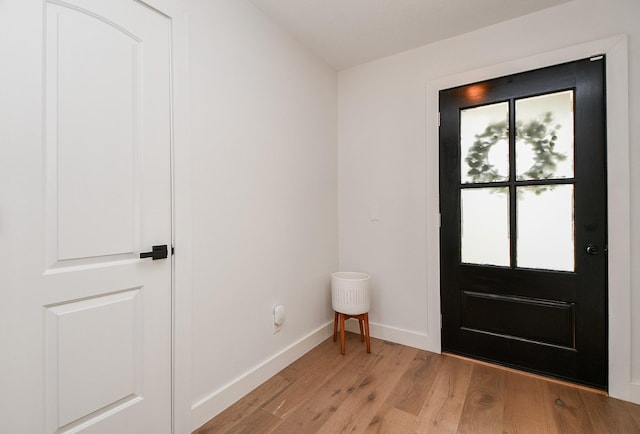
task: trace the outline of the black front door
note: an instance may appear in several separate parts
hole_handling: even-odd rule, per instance
[[[494,362],[603,389],[607,388],[606,188],[604,56],[592,58],[440,91],[440,166],[442,345],[444,351]]]

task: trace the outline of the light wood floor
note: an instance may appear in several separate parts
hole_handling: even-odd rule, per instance
[[[340,355],[339,344],[327,340],[197,430],[197,434],[224,433],[293,433],[297,434],[320,433],[509,433],[581,433],[640,433],[640,406],[613,399],[597,393],[445,355],[440,355],[372,338],[372,352],[368,355],[358,335],[348,334],[346,356]]]

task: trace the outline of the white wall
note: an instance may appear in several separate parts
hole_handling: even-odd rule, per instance
[[[576,0],[563,5],[346,70],[339,72],[339,149],[340,269],[371,273],[375,292],[370,316],[375,334],[436,351],[440,348],[438,318],[439,309],[437,227],[437,130],[433,101],[437,84],[448,82],[448,76],[464,77],[468,71],[491,70],[494,65],[533,66],[518,61],[616,35],[628,34],[629,119],[640,119],[640,3],[636,0]],[[629,149],[629,158],[609,163],[623,168],[619,179],[615,173],[609,173],[610,185],[626,193],[625,197],[615,199],[620,206],[610,210],[615,220],[630,221],[624,210],[630,206],[631,233],[612,235],[617,239],[631,239],[631,262],[620,269],[631,274],[631,283],[623,277],[613,290],[622,295],[612,306],[611,319],[612,330],[622,323],[624,342],[615,342],[612,366],[621,366],[621,371],[613,374],[612,391],[615,396],[640,401],[640,313],[629,320],[631,312],[640,312],[640,252],[636,247],[640,241],[640,172],[631,170],[629,183],[624,178],[624,173],[640,164],[640,124],[636,122],[631,124],[629,143],[609,143],[610,155],[625,155],[616,148]],[[626,115],[627,95],[615,95],[612,102]],[[627,261],[624,241],[615,253],[622,262]],[[380,221],[370,221],[373,207],[378,209]],[[623,53],[616,65],[626,67],[627,53]],[[615,70],[616,79],[627,77],[627,71]],[[625,298],[633,304],[619,302]]]
[[[248,2],[235,0],[189,0],[185,9],[189,17],[189,77],[190,87],[192,283],[191,366],[192,427],[197,427],[328,335],[332,318],[329,293],[330,275],[338,267],[337,152],[337,74],[286,35]],[[273,308],[278,303],[285,305],[286,317],[282,330],[275,335],[272,330]]]

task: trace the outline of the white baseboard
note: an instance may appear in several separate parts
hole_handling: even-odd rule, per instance
[[[631,383],[631,402],[635,403],[636,404],[640,404],[640,383]]]
[[[248,372],[224,386],[192,405],[191,412],[191,431],[198,428],[283,369],[333,334],[333,320],[315,330]]]
[[[411,331],[392,327],[370,322],[370,333],[372,337],[432,352],[436,353],[440,353],[439,340],[436,342],[428,336],[429,335]],[[359,327],[357,321],[350,321],[345,322],[345,330],[350,331],[355,333],[359,333]]]

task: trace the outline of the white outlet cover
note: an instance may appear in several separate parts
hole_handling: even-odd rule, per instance
[[[276,305],[274,309],[274,324],[278,325],[282,325],[282,324],[284,320],[284,315],[285,313],[284,306],[280,305]]]

